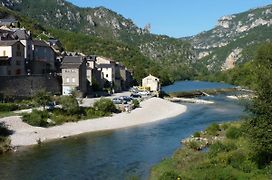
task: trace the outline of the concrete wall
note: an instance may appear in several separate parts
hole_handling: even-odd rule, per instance
[[[34,95],[36,92],[43,89],[54,94],[61,94],[61,79],[57,77],[53,76],[45,75],[37,75],[33,76],[1,76],[0,79],[0,94],[2,94],[6,96],[27,97]]]

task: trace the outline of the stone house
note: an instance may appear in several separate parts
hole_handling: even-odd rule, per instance
[[[24,50],[26,65],[26,70],[27,74],[30,74],[31,69],[30,68],[30,63],[33,59],[32,44],[32,36],[30,32],[31,31],[26,31],[25,29],[21,29],[17,28],[18,29],[13,28],[15,29],[12,29],[16,38],[16,39],[20,40],[21,43],[25,46]]]
[[[20,41],[14,40],[9,40],[7,41],[0,41],[0,76],[16,76],[25,75],[25,61],[24,46]]]
[[[113,60],[102,57],[97,57],[97,62],[96,60],[98,70],[101,70],[103,78],[108,82],[114,91],[115,92],[120,92],[122,89],[121,85],[121,81],[120,68],[118,63]]]
[[[76,90],[80,92],[83,97],[86,95],[87,91],[87,78],[86,61],[86,57],[78,56],[66,56],[63,58],[62,67],[61,65],[62,73],[62,94],[65,95],[70,95],[73,90]]]
[[[121,82],[121,86],[122,90],[127,90],[131,87],[133,86],[133,79],[132,74],[125,66],[120,64],[119,67],[120,65],[120,72]]]
[[[157,92],[155,91],[160,91],[160,83],[159,78],[158,78],[154,76],[150,75],[142,79],[142,85],[143,87],[147,87],[151,90],[149,91]]]
[[[56,55],[54,51],[46,42],[39,40],[33,40],[32,48],[33,54],[33,59],[30,63],[31,69],[31,74],[44,74],[56,72],[56,65],[55,67],[56,59]]]
[[[103,89],[104,85],[104,81],[103,76],[100,68],[100,71],[97,67],[96,60],[96,56],[88,56],[87,59],[87,78],[89,86],[90,89],[91,87],[91,91],[95,90],[99,90]]]

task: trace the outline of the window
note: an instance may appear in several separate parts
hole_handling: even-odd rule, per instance
[[[72,78],[72,82],[75,83],[75,78]]]
[[[108,74],[104,75],[107,77],[108,77]]]
[[[16,75],[20,75],[21,74],[21,70],[19,69],[16,70]]]
[[[6,51],[4,49],[3,54],[3,56],[6,56]]]
[[[69,83],[70,81],[70,79],[68,78],[66,78],[66,82]]]
[[[16,61],[16,65],[21,65],[21,62],[20,61]]]

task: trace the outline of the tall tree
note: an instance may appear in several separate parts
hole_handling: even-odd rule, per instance
[[[272,161],[272,44],[268,44],[261,47],[258,51],[255,59],[256,67],[257,84],[256,93],[256,97],[253,102],[253,104],[250,110],[253,114],[253,117],[248,119],[247,123],[246,121],[247,133],[251,139],[252,147],[254,148],[254,152],[256,152],[256,159],[259,165],[262,166]]]

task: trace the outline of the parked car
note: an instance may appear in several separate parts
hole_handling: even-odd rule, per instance
[[[119,98],[113,98],[112,101],[114,104],[122,104],[123,102],[123,100]]]
[[[124,100],[122,101],[127,101],[128,102],[132,100],[132,98],[128,96],[121,96],[120,99]]]
[[[141,95],[138,93],[132,93],[130,97],[135,98],[141,98]]]

